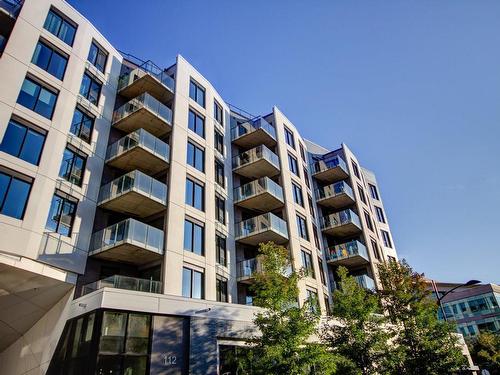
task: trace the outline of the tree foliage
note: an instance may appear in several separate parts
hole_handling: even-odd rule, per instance
[[[490,371],[491,375],[500,375],[500,333],[492,333],[486,332],[479,334],[476,338],[469,341],[468,344],[474,363],[482,369],[486,369]]]

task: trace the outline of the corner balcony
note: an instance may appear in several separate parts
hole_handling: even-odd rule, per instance
[[[138,96],[147,92],[155,98],[163,103],[167,103],[173,99],[175,89],[175,82],[173,78],[169,76],[166,72],[149,61],[128,73],[124,74],[119,78],[118,87],[118,93],[123,96],[130,99]]]
[[[333,265],[351,266],[355,266],[365,264],[369,262],[369,259],[366,247],[359,241],[356,240],[334,246],[327,249],[326,254],[326,261]]]
[[[103,208],[117,212],[142,217],[142,218],[156,214],[166,209],[167,200],[167,186],[159,181],[139,171],[135,170],[124,175],[101,187],[98,200],[98,205]]]
[[[153,280],[131,277],[119,275],[115,275],[87,284],[83,286],[83,295],[88,294],[94,291],[99,290],[106,287],[109,288],[121,289],[135,291],[161,294],[161,282]]]
[[[92,235],[89,255],[99,259],[126,263],[140,266],[162,258],[164,245],[164,232],[161,230],[133,219],[127,219],[97,232]]]
[[[108,146],[106,156],[106,161],[108,165],[125,171],[140,170],[152,175],[165,171],[169,168],[170,152],[170,146],[166,143],[157,138],[143,129],[140,129],[127,135],[116,142]]]
[[[340,156],[336,156],[327,160],[321,160],[316,162],[312,164],[313,173],[313,177],[321,181],[329,183],[337,182],[337,181],[345,179],[349,176],[348,168],[344,160]]]
[[[234,189],[234,204],[243,208],[265,212],[272,211],[283,206],[284,204],[283,189],[275,182],[266,176],[243,185]]]
[[[254,277],[254,274],[262,271],[262,266],[260,262],[255,258],[244,260],[237,263],[237,282],[246,283],[251,283]]]
[[[130,133],[141,128],[156,136],[161,136],[169,132],[172,126],[172,110],[160,102],[148,93],[144,93],[136,97],[115,110],[113,117],[113,126],[127,133]]]
[[[280,171],[279,157],[265,146],[262,145],[235,156],[232,161],[233,168],[233,172],[248,178],[272,177],[278,175]]]
[[[334,236],[342,237],[351,236],[359,233],[362,229],[360,221],[358,215],[351,210],[347,209],[342,211],[331,214],[327,216],[322,217],[320,222],[323,233]]]
[[[257,246],[261,243],[272,241],[277,244],[282,244],[288,242],[288,234],[287,223],[282,219],[271,213],[267,213],[262,215],[236,223],[235,228],[235,240],[241,243],[249,245]]]
[[[236,145],[247,149],[261,145],[264,145],[268,147],[272,147],[276,145],[276,129],[263,118],[261,116],[260,118],[254,119],[242,124],[236,126],[231,129],[231,140]]]
[[[351,187],[350,187],[346,182],[342,181],[340,182],[316,189],[316,195],[317,203],[323,206],[338,209],[348,206],[355,203],[354,193]]]

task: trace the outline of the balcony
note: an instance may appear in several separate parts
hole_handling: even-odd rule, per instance
[[[355,266],[368,263],[369,259],[366,247],[359,241],[355,240],[328,248],[326,252],[326,260],[330,263],[336,265],[351,266]]]
[[[116,142],[108,146],[106,157],[106,162],[111,166],[125,171],[140,170],[148,174],[153,175],[167,170],[169,166],[170,152],[170,146],[164,142],[142,129],[136,131],[127,135]]]
[[[266,147],[262,145],[235,156],[232,161],[233,168],[233,172],[246,177],[255,179],[266,176],[271,177],[278,175],[280,171],[279,157]]]
[[[142,217],[142,218],[159,213],[166,208],[167,190],[167,186],[159,181],[139,171],[135,170],[124,175],[101,187],[99,194],[98,203],[100,207],[117,212]]]
[[[321,228],[324,233],[330,235],[341,237],[351,236],[359,233],[362,229],[360,221],[358,215],[351,210],[348,209],[328,215],[321,218]]]
[[[236,126],[231,129],[231,140],[236,145],[247,149],[255,147],[260,145],[264,145],[268,147],[272,147],[276,145],[276,129],[263,118],[258,118]]]
[[[264,177],[243,185],[234,189],[234,204],[241,207],[248,209],[264,212],[272,211],[283,206],[284,202],[282,188],[276,183],[268,177]]]
[[[341,180],[346,179],[349,175],[348,168],[344,160],[338,156],[325,160],[321,160],[316,162],[312,165],[313,172],[313,176],[317,179],[323,182],[332,183]]]
[[[99,290],[106,287],[111,288],[128,290],[142,292],[154,293],[161,294],[161,282],[153,280],[131,277],[119,275],[115,275],[87,284],[83,286],[83,295],[88,294],[94,291]]]
[[[155,98],[163,103],[167,103],[173,99],[175,89],[175,82],[173,78],[169,76],[166,72],[149,61],[130,72],[120,76],[118,84],[118,93],[127,98],[131,99],[147,92]]]
[[[13,20],[15,20],[19,14],[21,9],[24,2],[24,0],[0,0],[0,20],[4,20],[5,16]],[[11,22],[10,19],[9,22]]]
[[[366,274],[361,275],[353,276],[358,284],[360,286],[366,289],[371,290],[375,290],[376,288],[374,280]],[[331,285],[331,289],[334,290],[340,290],[341,288],[340,283],[332,280]]]
[[[241,243],[256,246],[264,242],[272,241],[278,244],[282,244],[288,241],[288,234],[287,223],[282,219],[271,213],[267,213],[262,215],[236,223],[235,228],[235,239]]]
[[[316,195],[317,203],[323,206],[338,209],[348,206],[356,202],[355,200],[352,188],[346,183],[346,182],[342,181],[337,183],[320,188],[316,190]]]
[[[253,279],[254,273],[262,271],[262,266],[260,262],[255,258],[251,258],[253,259],[244,260],[237,263],[237,281],[244,283],[250,283]]]
[[[113,124],[116,128],[128,133],[135,131],[141,128],[156,136],[161,136],[169,132],[172,126],[172,110],[160,102],[148,93],[144,93],[116,109],[113,115]]]
[[[89,255],[99,259],[127,263],[139,266],[159,259],[163,256],[164,238],[164,233],[163,231],[133,219],[127,219],[97,232],[92,235]]]

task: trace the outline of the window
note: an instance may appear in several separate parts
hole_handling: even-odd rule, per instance
[[[360,175],[359,169],[356,163],[352,160],[351,161],[353,170],[356,177],[361,178]]]
[[[204,172],[204,150],[199,147],[188,141],[187,154],[187,163],[198,170],[202,172]]]
[[[204,186],[188,178],[187,177],[186,182],[185,203],[199,210],[204,211]]]
[[[308,196],[308,200],[309,210],[312,218],[315,219],[315,215],[313,203],[312,197],[309,194]]]
[[[190,109],[189,111],[188,128],[192,131],[197,134],[201,137],[204,138],[204,131],[205,122],[203,117],[192,110]]]
[[[298,176],[299,176],[299,173],[297,159],[293,156],[290,154],[288,154],[289,168],[291,172]]]
[[[315,313],[319,312],[319,303],[317,291],[308,289],[306,289],[307,297],[307,301],[310,305],[310,308],[311,312]]]
[[[376,216],[377,214],[378,221],[382,223],[386,223],[383,211],[380,207],[376,206],[375,205]]]
[[[302,160],[305,162],[307,162],[306,157],[304,146],[300,143],[299,144],[300,152]]]
[[[216,297],[218,302],[228,302],[228,290],[227,279],[217,274],[216,279]]]
[[[384,244],[387,247],[392,248],[392,244],[389,233],[387,231],[381,230],[381,233]]]
[[[0,150],[34,165],[38,165],[44,144],[46,135],[34,130],[15,121],[11,120],[8,125],[1,144],[0,145]]]
[[[22,220],[30,193],[31,189],[31,183],[0,171],[0,214]]]
[[[376,200],[379,200],[379,196],[378,193],[376,186],[369,184],[369,187],[372,198]]]
[[[86,161],[86,156],[81,155],[69,148],[66,148],[64,152],[62,161],[59,173],[59,176],[70,182],[79,186],[81,186],[83,179],[84,172]]]
[[[314,265],[313,267],[312,256],[309,252],[302,250],[301,251],[302,264],[305,270],[306,275],[312,278],[315,278]]]
[[[373,252],[377,260],[381,261],[382,259],[380,254],[379,249],[375,240],[371,239],[371,243]]]
[[[368,228],[372,231],[373,231],[373,224],[371,220],[370,214],[366,211],[364,211],[365,220]]]
[[[223,136],[219,131],[215,130],[214,133],[214,146],[217,151],[222,155],[224,155],[224,140]]]
[[[311,187],[309,179],[309,175],[306,168],[303,168],[304,177],[306,184],[306,185],[310,190],[311,188]]]
[[[323,266],[323,262],[321,258],[319,256],[318,259],[318,264],[320,273],[320,277],[322,284],[326,286],[326,279]]]
[[[227,266],[226,241],[226,237],[218,233],[216,233],[216,259],[217,263],[223,266]]]
[[[46,118],[51,119],[57,101],[58,93],[42,86],[29,78],[25,78],[16,102]]]
[[[94,117],[89,115],[78,108],[75,109],[70,129],[70,133],[71,133],[88,143],[92,142],[91,141],[91,137],[95,119]]]
[[[356,186],[358,187],[358,192],[360,196],[361,201],[366,204],[367,202],[366,197],[364,191],[364,190],[360,185]]]
[[[60,53],[46,43],[41,41],[39,41],[37,45],[31,62],[60,80],[63,80],[68,60],[68,57]]]
[[[224,188],[225,186],[225,181],[224,164],[217,160],[215,160],[215,180],[217,184]]]
[[[318,230],[316,226],[313,223],[313,231],[314,241],[317,249],[320,249],[320,243],[318,234]]]
[[[186,219],[184,227],[184,250],[189,251],[202,256],[204,255],[204,227],[191,221]]]
[[[80,90],[80,94],[88,100],[94,105],[97,106],[98,104],[102,86],[102,83],[87,73],[84,73]]]
[[[53,197],[50,208],[49,214],[46,225],[46,229],[61,234],[65,236],[71,236],[71,234],[74,218],[76,212],[77,202],[74,200],[63,196],[56,193]]]
[[[295,142],[293,132],[291,131],[286,127],[284,127],[285,135],[285,137],[286,143],[290,146],[295,149]]]
[[[396,262],[396,258],[392,256],[387,256],[388,261],[391,262]]]
[[[302,191],[301,187],[294,183],[292,183],[292,187],[294,199],[295,203],[301,206],[302,207],[304,207],[304,204]]]
[[[215,200],[216,220],[223,224],[227,223],[226,222],[225,217],[225,199],[217,195],[216,194]]]
[[[202,272],[196,271],[186,267],[183,267],[182,293],[184,297],[203,299],[204,297],[204,277],[203,279],[204,274]]]
[[[199,104],[200,106],[205,107],[205,90],[202,86],[191,80],[190,83],[189,93],[189,97]]]
[[[297,226],[298,232],[300,237],[306,240],[309,240],[309,237],[307,228],[307,224],[306,219],[298,215],[296,217],[297,222]]]
[[[72,46],[76,32],[76,24],[68,19],[56,13],[54,9],[51,9],[48,14],[44,24],[44,28],[60,39],[68,45]]]
[[[223,120],[223,109],[221,105],[216,101],[214,99],[214,117],[217,122],[221,125],[223,126],[224,125]]]
[[[105,50],[98,45],[95,41],[93,41],[90,48],[89,53],[87,60],[93,65],[100,71],[104,73],[106,65],[108,54]]]

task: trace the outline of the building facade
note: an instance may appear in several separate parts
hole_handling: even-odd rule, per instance
[[[16,1],[0,0],[0,142],[0,361],[7,374],[184,374],[209,374],[226,371],[224,357],[254,333],[251,283],[260,268],[257,258],[259,243],[270,241],[288,247],[294,270],[306,269],[306,276],[300,282],[300,303],[313,299],[326,314],[336,285],[336,268],[343,264],[364,288],[378,288],[377,264],[397,257],[377,180],[344,143],[333,152],[304,139],[295,125],[275,106],[270,113],[255,116],[228,104],[205,77],[179,55],[173,64],[162,66],[119,52],[80,14],[63,0]]]

